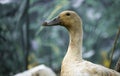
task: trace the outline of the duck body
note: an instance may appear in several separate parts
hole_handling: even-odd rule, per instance
[[[58,17],[53,20],[49,22],[45,22],[43,25],[45,26],[58,25],[58,24],[65,27],[68,30],[70,39],[69,42],[69,44],[67,52],[62,62],[61,69],[61,76],[120,76],[120,73],[117,72],[111,69],[106,68],[100,65],[95,64],[85,60],[82,57],[82,48],[83,34],[82,23],[81,19],[78,14],[73,11],[64,11],[58,15]]]
[[[68,63],[64,62],[66,63],[63,62],[61,72],[61,76],[120,76],[120,74],[118,73],[116,73],[116,71],[103,67],[104,66],[94,64],[88,61],[82,60],[84,61],[78,62],[80,61],[74,61],[74,63],[70,62],[72,63]]]

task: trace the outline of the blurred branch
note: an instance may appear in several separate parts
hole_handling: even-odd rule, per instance
[[[26,50],[25,54],[25,58],[26,64],[25,66],[27,71],[28,67],[28,63],[29,65],[28,58],[30,49],[29,44],[29,0],[27,0],[26,5],[26,29],[25,27],[26,31],[25,30],[26,34],[26,47],[25,52]]]
[[[21,22],[25,23],[24,22],[25,18],[24,20],[25,17],[24,17],[26,13],[26,8],[27,10],[26,5],[27,1],[25,0],[23,0],[21,4],[17,13],[16,14],[16,18],[15,19],[18,24]],[[19,23],[19,21],[20,21],[20,22]]]
[[[28,16],[29,12],[28,14],[29,8],[29,0],[24,0],[21,4],[21,5],[17,13],[16,17],[17,27],[16,25],[17,29],[16,29],[17,31],[20,27],[21,35],[21,39],[22,45],[21,45],[23,49],[24,54],[25,53],[24,57],[25,55],[25,67],[26,71],[28,68],[28,57],[30,48],[29,45],[29,14]],[[23,24],[26,23],[25,27],[24,28]]]
[[[109,68],[111,68],[112,60],[113,56],[117,43],[120,33],[120,25],[118,31],[119,32],[117,32],[113,46],[111,51],[110,62]],[[119,65],[118,67],[120,67]]]

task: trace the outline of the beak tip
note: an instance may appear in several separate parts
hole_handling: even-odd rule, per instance
[[[43,24],[43,26],[47,26],[47,22],[43,22],[42,26]]]

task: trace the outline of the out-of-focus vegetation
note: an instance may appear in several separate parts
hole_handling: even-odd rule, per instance
[[[55,27],[45,27],[41,26],[44,20],[48,20],[56,16],[62,11],[65,10],[71,10],[75,11],[81,16],[83,23],[84,34],[83,45],[83,57],[86,59],[91,61],[95,63],[101,64],[107,67],[109,66],[110,58],[111,51],[115,37],[116,34],[119,26],[120,26],[120,0],[28,0],[15,0],[11,1],[13,2],[5,4],[0,3],[0,76],[8,76],[25,70],[27,61],[26,60],[26,55],[29,54],[28,57],[28,68],[31,68],[39,64],[45,64],[57,71],[59,71],[61,62],[66,52],[68,44],[69,39],[68,34],[65,28],[59,26]],[[113,58],[112,66],[115,66],[117,60],[120,55],[120,37],[117,42],[117,44]]]

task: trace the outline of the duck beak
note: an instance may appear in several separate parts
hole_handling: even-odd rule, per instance
[[[59,25],[60,24],[60,20],[59,17],[54,18],[53,20],[44,22],[43,25],[44,26],[50,26]]]

